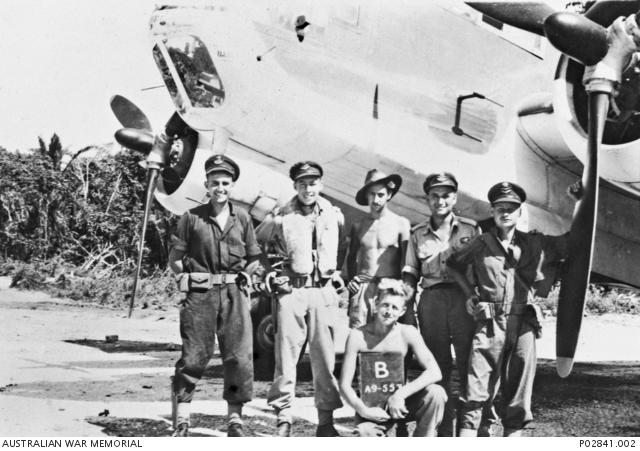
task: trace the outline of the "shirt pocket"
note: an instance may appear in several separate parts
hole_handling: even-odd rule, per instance
[[[236,258],[243,259],[246,255],[246,246],[244,241],[242,238],[239,230],[235,230],[230,233],[227,238],[227,242],[230,255]]]
[[[417,256],[420,261],[421,273],[425,276],[436,275],[440,273],[440,262],[439,247],[434,243],[426,241],[419,246],[417,250]]]

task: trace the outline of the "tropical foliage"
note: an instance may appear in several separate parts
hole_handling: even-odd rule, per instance
[[[128,152],[111,153],[101,148],[85,148],[71,155],[63,149],[59,137],[55,134],[48,145],[40,138],[38,148],[28,152],[9,152],[0,146],[0,167],[2,174],[0,181],[0,258],[28,263],[54,259],[62,264],[72,265],[82,271],[106,270],[127,273],[131,272],[136,258],[144,195],[145,171],[138,164],[139,156]],[[148,225],[143,273],[151,273],[167,266],[167,236],[177,219],[156,204]]]

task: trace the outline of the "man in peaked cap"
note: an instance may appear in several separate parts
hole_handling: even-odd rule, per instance
[[[482,409],[493,402],[497,387],[501,386],[504,402],[502,422],[505,436],[519,436],[527,424],[532,421],[531,400],[536,364],[535,339],[539,338],[541,315],[539,308],[531,303],[535,295],[547,296],[550,283],[544,279],[555,280],[555,264],[567,257],[568,235],[550,236],[534,232],[525,233],[515,229],[521,214],[521,205],[526,199],[526,192],[515,183],[502,182],[493,186],[488,192],[495,228],[476,237],[470,244],[451,255],[448,262],[452,273],[465,293],[467,309],[474,317],[476,326],[469,362],[465,403],[460,436],[476,436],[479,427]],[[569,193],[575,198],[580,196],[580,182],[570,187]],[[472,284],[464,274],[470,269],[475,276]]]
[[[454,252],[464,248],[480,232],[476,222],[456,215],[453,210],[457,200],[458,182],[453,174],[446,172],[430,174],[424,182],[423,187],[431,214],[430,219],[414,227],[406,254],[405,265],[402,271],[405,282],[415,289],[419,281],[422,291],[417,309],[419,327],[426,344],[433,354],[442,372],[441,384],[447,392],[448,400],[443,420],[438,429],[438,436],[456,436],[456,419],[461,401],[452,391],[451,377],[454,363],[451,348],[452,344],[455,351],[455,362],[459,377],[461,387],[465,387],[469,352],[474,330],[473,320],[465,308],[466,297],[449,273],[446,264],[447,258]],[[484,426],[488,430],[490,422],[490,414]],[[463,394],[461,389],[460,398]]]
[[[347,260],[347,269],[349,280],[348,288],[350,293],[349,312],[349,327],[358,329],[373,318],[378,283],[383,278],[400,279],[404,255],[410,232],[410,223],[407,219],[396,214],[388,208],[388,203],[402,186],[402,176],[395,174],[388,175],[376,169],[372,169],[367,173],[363,187],[356,194],[357,204],[369,206],[369,216],[353,224],[350,233],[350,245]]]
[[[229,197],[240,172],[237,164],[229,157],[215,154],[205,162],[206,186],[210,199],[208,203],[189,210],[182,216],[172,237],[169,258],[170,267],[176,273],[180,291],[187,293],[180,312],[180,331],[183,343],[181,357],[176,364],[175,374],[173,378],[174,436],[187,436],[190,418],[190,406],[195,388],[213,354],[215,337],[217,333],[224,371],[224,383],[223,398],[228,402],[228,436],[242,436],[242,405],[252,399],[253,379],[252,326],[246,288],[250,276],[259,266],[260,251],[249,214],[243,209],[232,204]]]
[[[289,171],[297,193],[277,215],[268,216],[256,231],[259,240],[263,247],[270,245],[280,254],[285,256],[283,274],[289,278],[289,287],[281,287],[278,294],[277,325],[275,341],[275,376],[267,400],[277,413],[277,436],[290,436],[292,422],[291,405],[295,397],[296,367],[303,344],[308,340],[318,418],[317,436],[339,436],[333,424],[333,411],[342,405],[336,379],[333,374],[335,359],[335,351],[333,339],[333,318],[339,301],[334,284],[343,285],[338,269],[342,266],[345,252],[343,234],[344,218],[341,211],[321,196],[323,170],[319,163],[304,161],[293,165]]]

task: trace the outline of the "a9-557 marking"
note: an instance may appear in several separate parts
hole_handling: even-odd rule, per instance
[[[636,448],[636,439],[579,439],[579,447],[594,448],[610,447],[611,448]]]

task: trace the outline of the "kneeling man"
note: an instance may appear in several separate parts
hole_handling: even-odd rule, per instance
[[[442,419],[447,398],[445,391],[437,382],[441,380],[441,372],[433,356],[426,346],[418,330],[414,327],[398,323],[398,319],[405,313],[407,296],[406,288],[400,280],[384,279],[379,282],[375,316],[364,326],[350,331],[347,341],[340,380],[340,387],[343,397],[356,411],[357,434],[361,436],[384,436],[397,420],[416,420],[415,436],[436,436],[438,426]],[[425,369],[418,378],[397,388],[395,384],[387,384],[381,390],[392,393],[386,401],[385,408],[365,403],[352,387],[358,357],[371,353],[399,356],[395,360],[400,368],[409,350],[413,353],[417,362]]]

